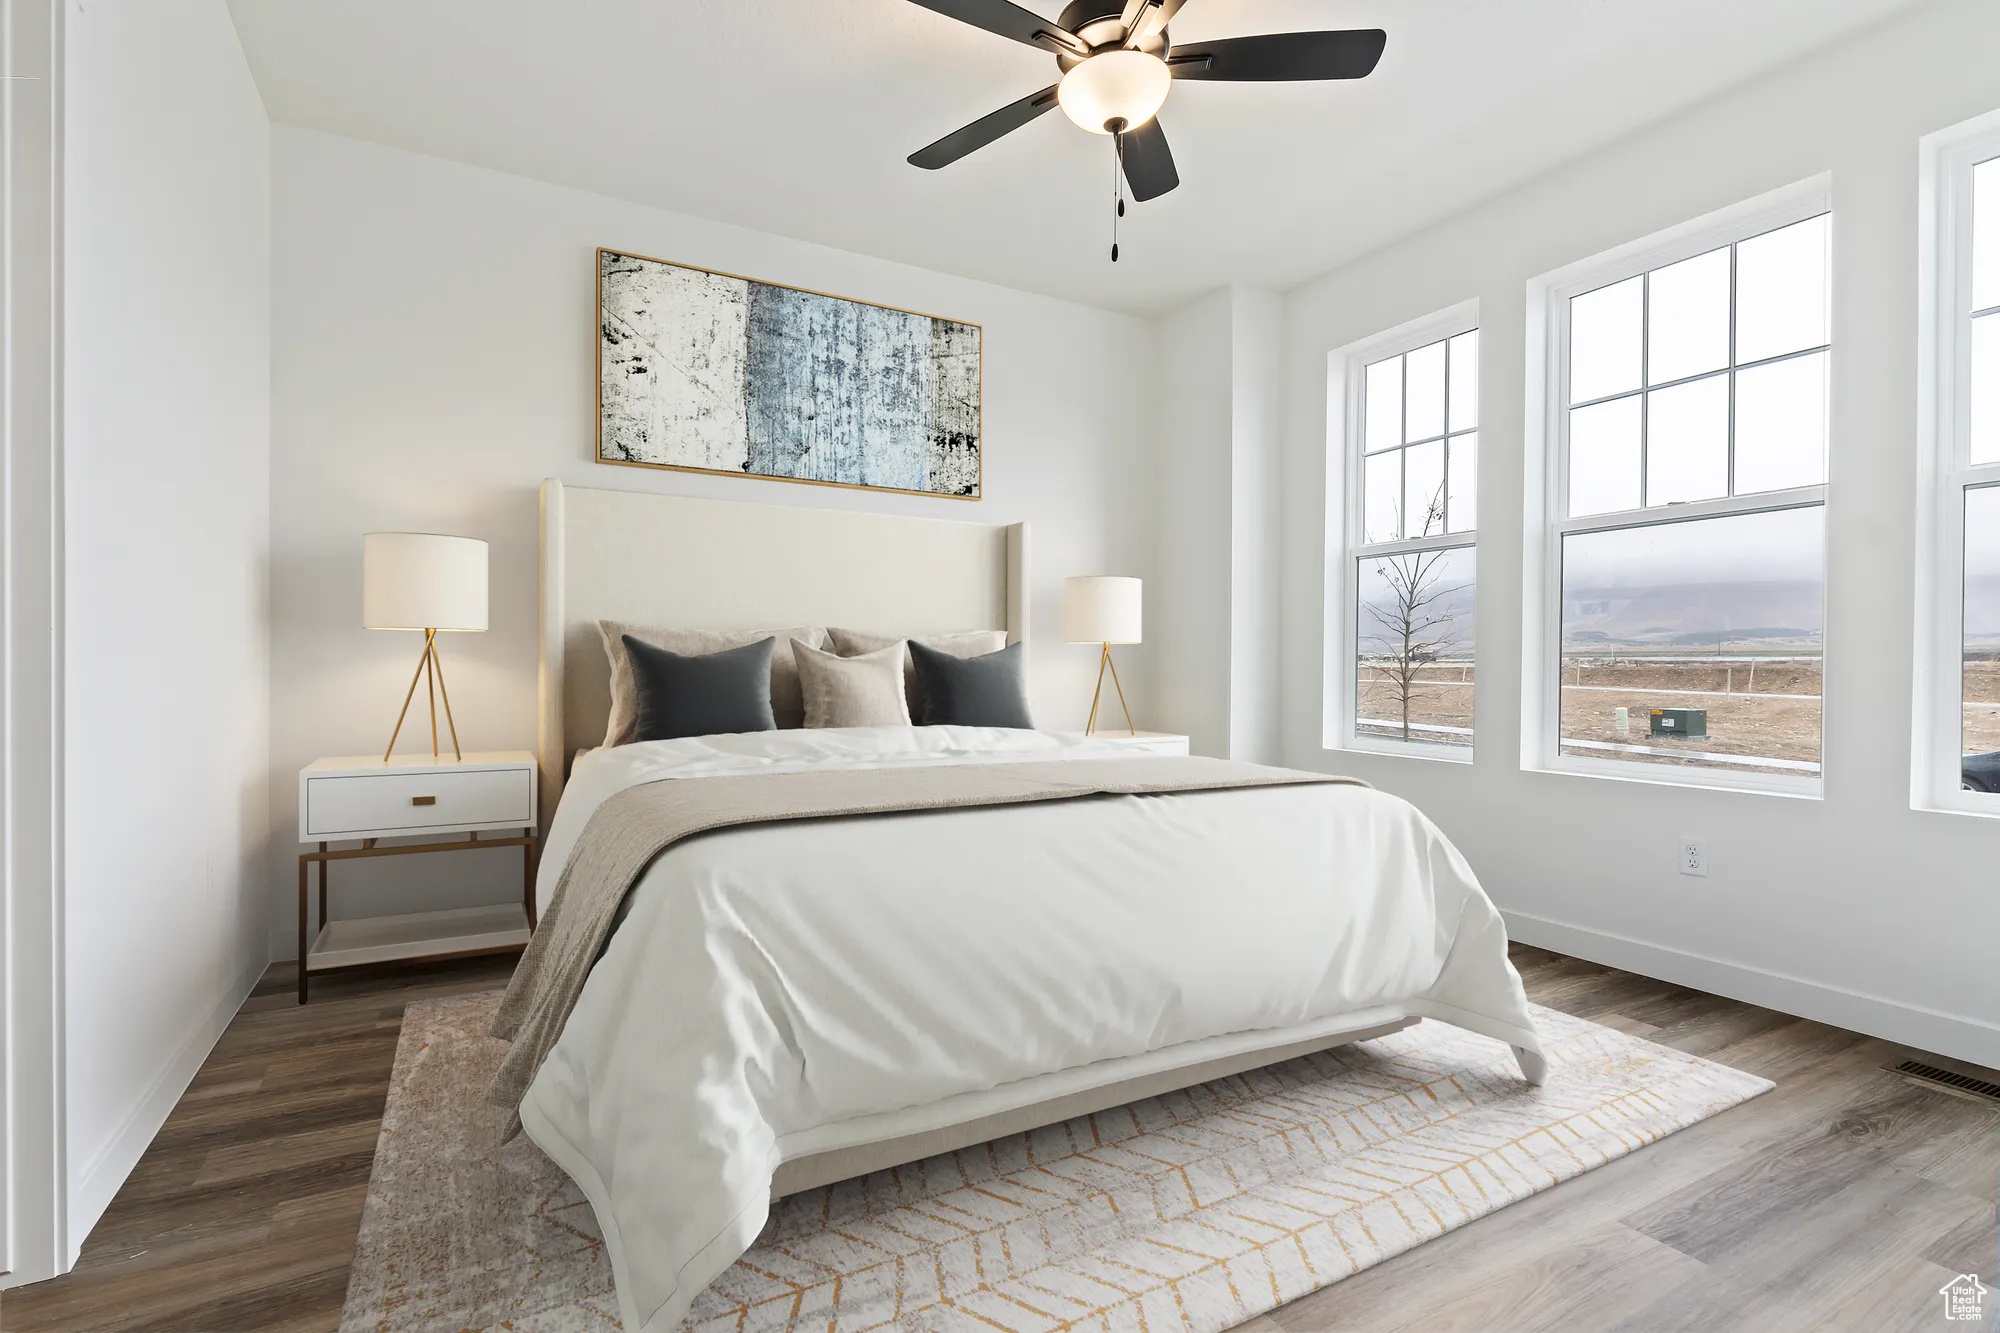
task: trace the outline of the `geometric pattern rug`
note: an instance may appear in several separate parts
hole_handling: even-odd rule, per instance
[[[1523,1085],[1507,1046],[1436,1022],[779,1200],[756,1245],[694,1302],[686,1327],[701,1333],[855,1333],[864,1329],[1145,1330],[1149,1333],[1217,1333],[1764,1092],[1769,1081],[1538,1006],[1533,1009],[1551,1070],[1543,1088]],[[589,1203],[524,1134],[502,1146],[505,1115],[479,1095],[506,1048],[486,1034],[500,991],[409,1004],[405,1017],[350,1278],[340,1332],[607,1333],[620,1327],[608,1260]]]

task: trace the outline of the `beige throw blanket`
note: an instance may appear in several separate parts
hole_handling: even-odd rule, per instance
[[[1199,757],[1141,757],[733,776],[664,780],[629,788],[606,800],[592,816],[501,1002],[492,1032],[514,1044],[488,1089],[488,1100],[515,1109],[561,1033],[628,894],[654,860],[674,843],[700,833],[757,823],[1067,800],[1100,795],[1158,794],[1315,783],[1363,784],[1354,779]]]

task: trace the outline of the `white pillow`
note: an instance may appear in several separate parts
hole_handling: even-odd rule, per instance
[[[1004,649],[1007,645],[1007,633],[1000,630],[978,630],[921,635],[898,636],[830,627],[826,632],[834,651],[846,658],[874,652],[912,640],[930,648],[962,658],[981,656]],[[923,703],[913,664],[906,650],[902,655],[906,702],[910,719],[919,722],[923,713]]]
[[[804,711],[796,662],[785,646],[794,638],[818,649],[826,643],[826,631],[820,626],[732,631],[669,629],[601,619],[599,626],[610,667],[610,710],[603,745],[609,747],[632,743],[636,735],[637,716],[635,683],[621,636],[626,634],[664,650],[684,655],[702,655],[740,647],[768,638],[778,638],[771,659],[771,704],[777,728],[798,728],[804,726]]]
[[[820,651],[796,639],[790,644],[801,682],[805,724],[806,729],[912,725],[901,676],[905,651],[901,640],[874,652],[846,657]]]

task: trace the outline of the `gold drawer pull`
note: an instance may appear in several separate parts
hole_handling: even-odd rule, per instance
[[[412,806],[431,806],[436,804],[436,797],[433,795],[424,795],[420,796],[412,796],[411,801]]]

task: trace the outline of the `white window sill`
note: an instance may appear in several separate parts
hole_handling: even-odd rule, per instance
[[[1952,794],[1961,799],[1935,798],[1927,800],[1912,800],[1910,809],[1919,813],[1983,819],[2000,820],[2000,794],[1983,794],[1958,792]]]
[[[1680,767],[1568,756],[1523,764],[1523,771],[1634,783],[1643,785],[1698,789],[1812,800],[1823,799],[1823,777],[1815,776],[1746,772],[1738,773],[1706,768]]]
[[[1418,741],[1405,742],[1386,738],[1355,737],[1343,740],[1323,742],[1323,752],[1331,754],[1356,753],[1469,765],[1474,761],[1473,747],[1435,744]]]

